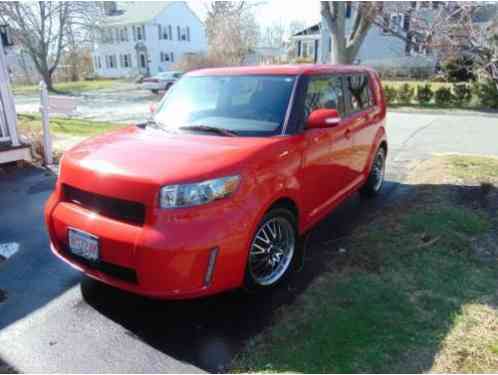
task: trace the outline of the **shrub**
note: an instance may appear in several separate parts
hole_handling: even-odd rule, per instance
[[[434,93],[430,84],[426,84],[426,85],[417,87],[417,92],[416,97],[417,101],[421,104],[428,104],[432,99],[434,95]]]
[[[398,97],[400,102],[406,104],[410,104],[414,96],[414,88],[407,83],[406,83],[402,85],[398,91]]]
[[[495,82],[489,79],[479,82],[474,85],[474,89],[475,93],[479,100],[482,106],[488,108],[498,109],[498,89]]]
[[[384,88],[385,97],[388,104],[392,104],[397,101],[398,93],[395,87],[390,86],[386,85]]]
[[[453,95],[450,88],[445,87],[441,87],[435,91],[435,101],[438,106],[446,107],[451,105],[453,101]]]
[[[469,85],[464,83],[460,83],[456,84],[453,84],[453,86],[454,100],[457,105],[461,105],[468,104],[470,101],[472,97],[472,91]]]
[[[174,69],[186,72],[199,69],[217,67],[229,65],[220,58],[216,56],[191,53],[189,53],[184,55],[180,61],[174,65]]]

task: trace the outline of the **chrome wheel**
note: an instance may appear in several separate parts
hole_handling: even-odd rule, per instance
[[[385,174],[385,153],[383,149],[380,149],[376,157],[372,170],[373,186],[373,190],[378,192],[381,188],[384,182]]]
[[[261,286],[268,286],[273,284],[280,280],[290,266],[295,251],[296,241],[296,236],[294,228],[290,221],[284,217],[279,216],[270,219],[263,224],[258,230],[252,242],[249,257],[249,271],[255,283]]]

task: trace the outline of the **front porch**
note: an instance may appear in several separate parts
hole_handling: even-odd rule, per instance
[[[13,146],[10,142],[0,143],[0,165],[2,164],[20,161],[31,161],[31,151],[29,145],[21,144],[17,146]]]
[[[10,85],[4,44],[7,38],[2,35],[0,39],[0,164],[24,160],[25,161],[31,161],[31,157],[30,146],[22,143],[19,138],[15,106],[14,99]]]

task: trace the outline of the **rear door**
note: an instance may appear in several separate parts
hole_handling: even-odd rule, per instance
[[[368,73],[353,73],[345,76],[345,83],[347,119],[353,140],[353,152],[350,167],[353,175],[351,176],[353,180],[359,179],[367,167],[369,157],[378,127],[378,121],[377,117],[378,107],[372,89],[372,83]]]
[[[311,220],[327,210],[339,196],[346,186],[352,146],[352,139],[346,125],[342,121],[337,125],[325,128],[305,130],[306,148],[304,152],[304,171],[303,175],[304,201],[305,208]],[[342,77],[328,74],[310,77],[306,93],[304,107],[304,122],[311,112],[318,109],[336,109],[342,117],[345,113],[344,89]]]

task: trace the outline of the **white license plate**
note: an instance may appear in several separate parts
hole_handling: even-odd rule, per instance
[[[92,261],[97,261],[99,258],[99,242],[98,237],[82,231],[75,229],[70,228],[68,231],[69,245],[69,251],[73,254]]]

